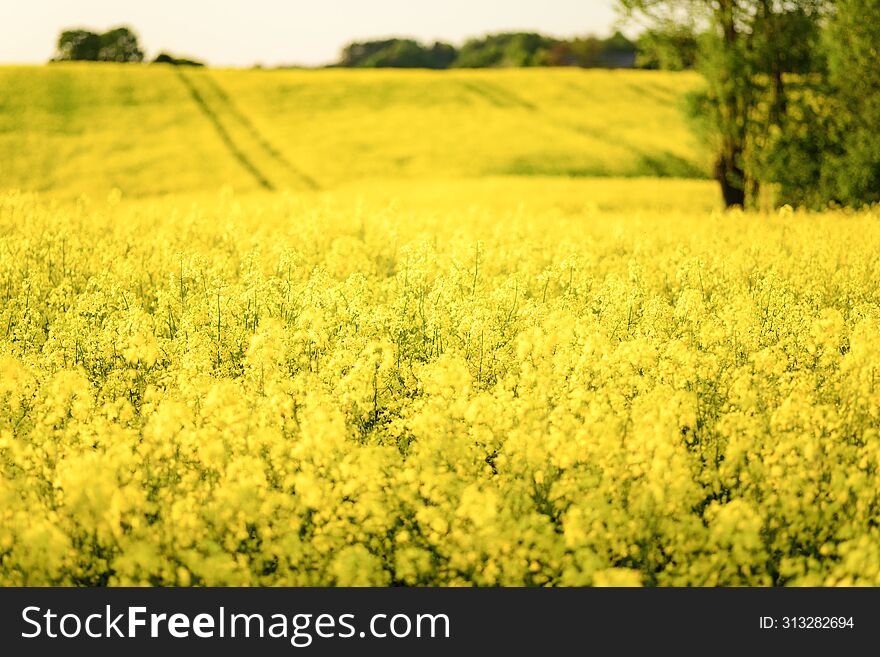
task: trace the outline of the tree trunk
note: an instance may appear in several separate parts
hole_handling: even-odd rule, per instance
[[[723,136],[721,150],[715,166],[715,176],[720,185],[726,208],[739,207],[744,208],[746,204],[746,173],[743,166],[743,156],[746,140],[746,127],[748,108],[751,102],[747,95],[749,90],[738,83],[742,72],[739,68],[741,64],[737,56],[741,35],[737,28],[736,18],[737,0],[719,0],[715,6],[715,16],[721,29],[724,54],[721,68],[718,72],[718,97],[721,132]]]
[[[720,154],[715,167],[715,175],[721,187],[722,195],[726,208],[745,207],[746,197],[744,181],[745,177],[744,172],[737,161],[736,148],[724,150],[728,152]]]

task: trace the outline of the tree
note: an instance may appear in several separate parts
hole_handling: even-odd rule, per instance
[[[99,52],[99,61],[114,62],[143,62],[144,54],[139,45],[137,36],[130,28],[122,26],[108,31],[101,35],[101,48]]]
[[[412,39],[391,38],[390,39],[350,43],[343,49],[338,67],[390,68],[419,68],[440,69],[449,68],[457,55],[455,47],[445,43],[437,42],[430,46],[426,46]]]
[[[831,183],[834,195],[840,202],[851,205],[880,202],[880,67],[880,0],[838,0],[836,10],[831,18],[828,33],[829,67],[829,81],[835,100],[836,133],[841,138],[838,147],[826,160],[826,177]]]
[[[542,66],[549,52],[553,48],[555,39],[535,33],[503,33],[468,40],[459,51],[455,66],[465,68],[521,67]]]
[[[659,29],[646,30],[638,37],[636,65],[642,68],[679,71],[696,68],[699,45],[698,36],[685,26],[668,31]]]
[[[64,30],[58,39],[57,52],[54,61],[97,61],[101,47],[101,37],[96,33],[83,29]]]
[[[585,68],[634,68],[636,58],[636,44],[618,32],[606,39],[594,36],[579,37],[569,40],[556,40],[549,48],[540,64],[546,66],[573,66]]]
[[[57,53],[52,61],[95,61],[118,62],[142,62],[144,58],[144,52],[140,49],[136,35],[129,27],[121,26],[100,34],[83,29],[66,30],[61,33],[57,46]]]
[[[619,0],[620,5],[631,18],[646,22],[654,29],[669,32],[685,30],[701,34],[698,64],[708,83],[704,97],[697,103],[710,128],[707,133],[716,152],[715,175],[720,184],[726,206],[742,206],[757,199],[760,169],[754,148],[770,124],[778,123],[787,110],[787,98],[784,75],[794,67],[784,53],[784,43],[795,44],[811,38],[824,11],[832,4],[831,0]]]
[[[880,73],[876,65],[880,40],[880,0],[839,0],[829,15],[821,39],[812,45],[822,56],[822,65],[813,72],[799,93],[789,95],[783,119],[770,133],[764,159],[768,177],[778,184],[781,202],[822,208],[831,204],[855,206],[880,202]]]
[[[430,68],[439,69],[446,69],[451,67],[458,55],[457,49],[453,46],[447,43],[441,42],[436,42],[431,46],[430,53]]]
[[[163,51],[152,61],[157,64],[169,64],[177,66],[205,67],[204,63],[200,61],[192,59],[179,57],[175,56]]]

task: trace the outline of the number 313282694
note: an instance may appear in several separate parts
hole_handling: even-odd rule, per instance
[[[850,617],[805,616],[785,616],[780,619],[779,627],[783,629],[852,629],[854,626],[854,619]]]

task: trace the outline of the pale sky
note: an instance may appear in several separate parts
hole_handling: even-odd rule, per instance
[[[150,58],[163,49],[182,56],[196,57],[216,66],[299,64],[313,65],[334,62],[342,46],[349,41],[388,36],[412,36],[425,41],[438,39],[460,44],[466,37],[511,30],[537,31],[556,36],[610,33],[616,18],[611,0],[178,0],[0,0],[0,63],[41,63],[52,56],[59,31],[73,26],[101,30],[128,23],[140,36],[141,44]]]

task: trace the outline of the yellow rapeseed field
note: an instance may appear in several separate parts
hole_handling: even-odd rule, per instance
[[[56,66],[0,69],[0,585],[649,585],[880,585],[880,211],[722,213],[701,152],[681,115],[681,96],[700,82],[691,74],[554,71],[363,72],[341,71],[195,71],[155,66]]]
[[[876,212],[760,215],[598,209],[579,185],[495,180],[495,202],[443,183],[432,192],[457,196],[438,210],[405,200],[391,206],[341,192],[326,198],[280,194],[127,201],[115,192],[105,201],[54,202],[18,192],[0,195],[0,578],[3,584],[302,585],[813,585],[880,584],[878,468],[880,464],[880,217]]]
[[[116,187],[128,196],[215,191],[227,184],[242,192],[264,189],[323,190],[367,178],[469,178],[498,175],[707,177],[708,161],[689,130],[682,111],[683,94],[701,84],[697,75],[642,71],[521,70],[396,71],[368,70],[289,71],[202,70],[155,66],[61,64],[44,67],[0,67],[0,188],[18,188],[74,197],[83,193],[102,197]]]

